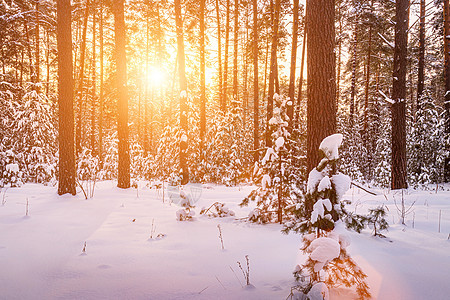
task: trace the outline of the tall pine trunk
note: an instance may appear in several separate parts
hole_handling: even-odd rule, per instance
[[[229,46],[229,42],[230,20],[230,0],[226,0],[226,15],[225,36],[225,44],[224,65],[224,69],[223,94],[222,92],[223,99],[221,109],[222,107],[222,112],[226,112],[227,108],[228,90],[228,64]]]
[[[201,90],[200,101],[200,137],[201,143],[200,150],[203,154],[204,141],[206,132],[206,95],[205,72],[205,0],[200,0],[200,86]]]
[[[444,41],[445,63],[445,86],[446,90],[445,95],[445,131],[447,138],[450,134],[450,13],[449,0],[444,0]],[[444,169],[444,182],[450,182],[450,152],[447,145],[447,157],[445,158]]]
[[[234,9],[235,9],[234,14],[235,12],[234,19],[234,51],[233,70],[233,98],[234,103],[237,103],[238,99],[238,43],[239,21],[239,0],[235,0]]]
[[[257,150],[259,147],[259,91],[258,56],[258,0],[253,0],[253,48],[252,46],[253,54],[253,113],[254,111],[253,120],[253,126],[254,124],[253,133],[253,147],[255,151],[254,154],[254,162],[256,163],[259,159],[259,154]]]
[[[391,189],[398,189],[407,188],[406,153],[406,84],[407,62],[407,35],[409,16],[409,0],[396,0],[395,41],[393,75],[393,84],[392,99],[394,102],[391,107],[392,119],[392,155],[391,184]]]
[[[288,107],[287,113],[290,120],[290,126],[293,126],[294,107],[295,95],[295,80],[296,60],[297,54],[298,32],[298,20],[299,4],[299,0],[294,0],[293,11],[293,23],[292,36],[293,34],[292,43],[291,57],[290,68],[290,76],[288,96],[291,103]]]
[[[126,51],[126,33],[124,15],[124,0],[114,0],[115,45],[116,53],[116,66],[117,70],[116,81],[117,93],[118,97],[117,102],[117,117],[118,139],[118,188],[130,188],[130,156],[128,134],[128,104]]]
[[[70,0],[59,0],[57,3],[57,26],[58,72],[58,92],[59,114],[59,169],[58,194],[61,195],[68,193],[76,195],[76,176],[75,159],[74,136],[73,85],[72,37],[71,28],[71,9]]]
[[[335,70],[336,62],[334,50],[335,44],[335,6],[334,0],[307,0],[306,21],[307,19],[306,32],[308,40],[307,55],[308,98],[307,113],[307,171],[312,170],[319,162],[320,158],[318,150],[320,144],[323,139],[336,132],[336,106],[335,99],[336,95],[335,76]]]
[[[277,77],[277,56],[278,34],[278,30],[280,10],[280,0],[276,0],[274,5],[272,0],[270,5],[273,7],[272,30],[272,40],[271,49],[269,81],[269,86],[267,108],[267,117],[266,140],[266,146],[269,147],[271,146],[271,131],[270,127],[269,122],[273,115],[273,103],[275,83]]]
[[[419,51],[418,71],[417,94],[417,102],[416,109],[419,110],[420,108],[420,99],[422,95],[424,88],[424,71],[425,49],[425,0],[420,0],[420,10],[419,33]]]
[[[350,108],[350,114],[349,118],[350,128],[352,128],[354,122],[355,114],[355,110],[356,102],[355,104],[356,92],[356,85],[357,69],[358,61],[357,63],[357,58],[358,52],[357,54],[358,38],[358,19],[359,18],[355,17],[354,30],[353,35],[354,33],[352,44],[353,49],[352,54],[352,76],[351,87]]]
[[[222,89],[223,82],[222,75],[223,77],[222,66],[222,55],[221,34],[221,25],[220,21],[219,4],[219,0],[215,0],[216,6],[217,31],[218,43],[218,65],[219,71],[218,78],[219,104],[219,105],[223,111],[224,110],[223,105],[223,87]]]
[[[185,72],[185,54],[184,47],[183,24],[181,13],[181,0],[175,0],[175,18],[176,22],[177,44],[178,69],[179,73],[180,91],[181,89],[180,98],[180,127],[181,131],[180,138],[180,154],[179,156],[180,160],[181,176],[182,174],[181,184],[184,185],[189,182],[189,172],[187,162],[187,155],[188,143],[187,139],[188,125],[187,115],[188,111],[187,100],[187,80]]]
[[[76,150],[77,156],[81,152],[82,148],[82,122],[84,110],[83,92],[84,84],[84,72],[85,62],[86,40],[87,28],[89,13],[90,0],[87,0],[85,10],[83,24],[82,39],[80,53],[80,68],[78,81],[77,96],[78,99],[77,104],[78,111],[77,115],[76,136]]]
[[[103,129],[104,97],[104,58],[103,27],[103,4],[100,0],[100,22],[99,27],[100,51],[99,56],[100,54],[100,82],[99,109],[98,132],[99,138],[98,151],[101,165],[103,161]]]

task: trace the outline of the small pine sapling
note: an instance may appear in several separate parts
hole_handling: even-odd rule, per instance
[[[369,226],[373,227],[373,232],[374,236],[385,237],[381,232],[381,231],[385,230],[389,227],[388,223],[385,218],[387,213],[385,208],[384,206],[380,206],[374,209],[369,209],[369,214],[367,218],[367,223],[368,221]]]
[[[240,206],[248,206],[250,201],[255,201],[257,207],[250,212],[248,220],[253,222],[264,223],[276,222],[283,223],[286,218],[287,208],[291,206],[294,198],[295,199],[299,194],[301,184],[298,158],[296,154],[299,148],[298,141],[292,139],[289,129],[289,119],[287,115],[287,106],[289,101],[280,96],[274,95],[274,101],[278,107],[274,107],[273,116],[269,122],[272,134],[272,146],[267,148],[264,156],[260,161],[256,163],[253,172],[253,179],[258,188],[254,190],[241,202]]]
[[[339,159],[338,149],[342,142],[343,135],[335,134],[324,139],[319,147],[324,156],[316,168],[311,171],[308,178],[307,191],[303,201],[298,203],[293,209],[294,218],[285,225],[284,232],[294,231],[304,233],[302,252],[309,256],[303,265],[297,265],[294,271],[294,276],[299,283],[298,289],[309,299],[320,299],[315,297],[329,295],[328,288],[343,285],[347,287],[356,286],[356,290],[360,299],[366,299],[370,298],[369,288],[365,281],[366,276],[351,258],[347,252],[346,248],[350,244],[349,240],[345,235],[339,234],[334,230],[340,219],[344,219],[349,216],[341,199],[350,187],[351,181],[349,177],[337,171],[337,163]],[[361,225],[363,220],[353,219]]]

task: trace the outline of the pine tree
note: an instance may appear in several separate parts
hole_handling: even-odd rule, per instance
[[[59,170],[58,193],[60,195],[67,193],[75,195],[76,191],[75,181],[76,177],[75,164],[75,154],[73,96],[73,75],[71,19],[71,6],[69,0],[57,1],[57,26],[58,48],[58,84],[59,120]]]

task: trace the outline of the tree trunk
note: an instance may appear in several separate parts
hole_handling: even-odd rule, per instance
[[[337,37],[338,49],[337,66],[336,95],[336,102],[339,103],[340,99],[340,85],[341,69],[342,61],[341,63],[342,53],[342,31],[343,33],[342,24],[342,17],[343,19],[342,12],[342,1],[338,1],[338,24],[339,24]]]
[[[298,32],[298,20],[299,4],[299,0],[294,0],[293,11],[293,32],[291,56],[290,69],[290,76],[289,89],[288,96],[291,103],[288,107],[287,113],[290,120],[290,127],[293,128],[294,105],[295,101],[295,80],[296,60],[297,54]]]
[[[369,28],[369,32],[368,43],[367,52],[366,71],[365,92],[364,113],[364,127],[363,125],[365,135],[364,140],[367,146],[368,142],[367,140],[368,138],[367,134],[368,122],[369,99],[370,77],[370,71],[371,71],[370,67],[371,63],[372,31],[372,26],[370,22]],[[372,9],[373,7],[373,0],[371,0],[370,8]]]
[[[306,32],[308,38],[307,57],[308,94],[307,117],[307,171],[312,170],[320,161],[319,146],[322,140],[336,131],[336,104],[335,99],[336,95],[335,66],[336,62],[334,50],[335,42],[335,11],[334,0],[307,0],[306,21],[307,21]]]
[[[224,111],[225,109],[223,105],[223,90],[222,86],[223,82],[222,75],[222,55],[221,34],[221,25],[220,21],[219,4],[219,0],[215,0],[216,2],[216,10],[217,26],[218,46],[218,62],[219,72],[218,77],[219,83],[218,81],[219,99],[219,104],[222,110]]]
[[[238,101],[238,42],[239,20],[239,0],[235,0],[234,9],[235,9],[234,24],[234,51],[233,72],[233,102],[236,104]]]
[[[450,136],[450,13],[449,0],[444,0],[444,41],[445,63],[445,86],[446,90],[445,95],[445,107],[444,105],[445,113],[445,133]],[[447,151],[447,157],[445,158],[444,169],[444,182],[450,182],[450,162],[449,151]],[[449,150],[448,148],[445,150]]]
[[[74,122],[73,99],[73,79],[72,44],[71,21],[71,9],[70,0],[59,0],[57,3],[57,38],[58,60],[58,91],[59,113],[59,171],[58,194],[61,195],[68,193],[76,195],[76,177],[74,145]]]
[[[100,0],[100,22],[99,26],[100,50],[100,84],[99,107],[99,119],[98,123],[99,129],[98,128],[99,134],[99,140],[98,151],[101,164],[103,163],[103,128],[104,94],[104,77],[104,55],[103,50],[104,52],[103,35],[103,4]]]
[[[392,99],[394,102],[391,109],[392,117],[392,150],[391,189],[398,189],[407,188],[406,171],[406,84],[407,60],[407,35],[409,16],[409,0],[396,0],[395,41],[393,75],[393,84]]]
[[[200,101],[200,138],[201,142],[200,149],[201,154],[203,154],[204,141],[206,132],[206,95],[205,72],[205,0],[200,0],[200,86],[201,90]]]
[[[422,95],[424,88],[424,70],[425,48],[425,0],[420,0],[420,11],[419,34],[419,44],[418,71],[417,94],[417,101],[416,110],[420,110],[420,99]]]
[[[225,42],[225,47],[224,68],[224,76],[223,87],[223,91],[222,96],[223,94],[222,111],[225,113],[227,109],[227,102],[228,96],[227,92],[228,80],[228,54],[229,42],[230,20],[230,0],[227,0],[226,4],[227,6],[226,11]]]
[[[254,162],[256,163],[259,159],[259,154],[257,150],[259,147],[259,86],[258,81],[259,77],[258,70],[258,24],[258,0],[253,0],[253,62],[253,107],[254,115],[253,121],[254,125],[253,132],[253,147],[255,151],[254,154]]]
[[[40,33],[39,24],[40,20],[39,15],[39,0],[35,0],[35,57],[36,57],[35,61],[36,65],[35,69],[36,73],[36,83],[39,83],[40,79]],[[39,90],[38,86],[35,86],[36,90]]]
[[[96,139],[95,132],[96,104],[96,14],[94,8],[93,12],[92,35],[92,83],[91,116],[91,127],[90,142],[90,146],[93,156],[97,154],[95,145]]]
[[[273,102],[275,83],[275,76],[277,76],[277,55],[278,33],[278,27],[280,11],[280,0],[276,0],[273,8],[272,33],[271,57],[270,61],[269,86],[267,108],[267,118],[266,141],[266,146],[269,147],[271,146],[271,130],[269,122],[273,115]],[[271,6],[273,6],[273,0],[271,2]]]
[[[85,59],[86,41],[87,27],[89,12],[90,0],[86,0],[86,5],[83,23],[83,27],[82,38],[80,53],[80,69],[78,81],[77,95],[78,101],[77,105],[78,109],[76,131],[76,152],[77,156],[81,151],[82,147],[82,119],[84,102],[83,99],[84,75]]]
[[[187,100],[187,80],[185,72],[185,56],[184,47],[183,24],[181,13],[181,4],[180,0],[175,0],[175,16],[176,22],[177,44],[177,51],[180,88],[182,92],[180,94],[180,125],[181,129],[180,140],[180,165],[182,178],[181,183],[183,186],[189,182],[189,172],[187,164],[187,155],[188,143],[187,139],[188,125],[187,115],[188,111]]]
[[[46,93],[47,99],[49,95],[50,81],[50,34],[47,30],[46,39]]]
[[[126,51],[126,30],[124,16],[124,0],[114,0],[114,20],[115,40],[117,77],[116,82],[118,99],[117,104],[117,115],[118,145],[118,188],[130,188],[130,158],[128,134],[128,104]]]
[[[300,116],[300,111],[302,99],[303,85],[304,65],[306,53],[306,45],[307,39],[306,26],[307,24],[306,19],[306,17],[304,23],[303,36],[302,52],[301,61],[300,74],[298,91],[297,104],[296,122],[299,124]],[[306,16],[306,12],[305,15]]]
[[[350,109],[350,121],[349,119],[350,128],[353,128],[354,121],[355,115],[355,105],[356,89],[357,65],[358,65],[357,61],[357,57],[358,35],[358,20],[359,19],[355,18],[354,29],[354,35],[352,45],[353,49],[352,54],[352,75],[351,88]]]

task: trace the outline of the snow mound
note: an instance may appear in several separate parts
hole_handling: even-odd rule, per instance
[[[318,217],[324,218],[325,208],[329,211],[331,211],[332,206],[330,200],[328,199],[320,199],[314,204],[313,209],[311,216],[311,223],[313,223],[317,222]]]
[[[327,287],[325,283],[323,282],[318,282],[313,286],[307,295],[307,298],[311,300],[329,300],[329,292]]]
[[[334,184],[336,193],[337,195],[337,199],[341,199],[344,195],[350,188],[351,182],[351,178],[345,174],[339,173],[332,176],[331,181]]]
[[[334,239],[326,237],[320,237],[320,238],[313,240],[310,245],[308,249],[311,253],[310,257],[311,259],[324,264],[338,257],[340,253],[340,246],[338,242]]]
[[[324,175],[315,168],[309,173],[307,185],[307,192],[308,194],[312,194],[315,190],[318,185],[321,181]]]
[[[278,137],[276,141],[275,140],[275,144],[277,149],[278,150],[283,147],[283,146],[285,142],[284,137],[280,136],[281,137]]]
[[[327,176],[325,176],[320,182],[318,186],[318,192],[321,192],[331,188],[331,182],[329,177]]]
[[[343,139],[343,135],[341,134],[333,134],[323,139],[319,147],[319,149],[323,151],[328,160],[334,160],[339,158],[338,149],[342,143]]]

